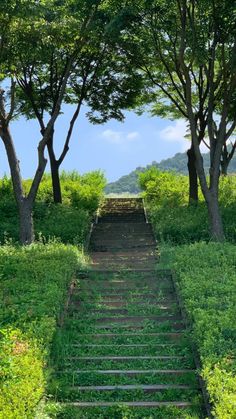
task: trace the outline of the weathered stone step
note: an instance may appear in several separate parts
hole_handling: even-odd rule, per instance
[[[143,321],[149,320],[158,322],[173,321],[173,322],[177,321],[177,322],[182,320],[182,317],[179,315],[174,315],[170,314],[172,315],[153,316],[149,315],[143,316],[136,315],[138,316],[115,317],[103,317],[96,319],[96,323],[110,323],[114,324],[115,323],[119,323],[130,322],[139,323]]]
[[[119,240],[109,239],[109,240],[104,238],[104,239],[100,237],[93,237],[90,242],[90,247],[94,246],[95,245],[100,246],[98,245],[103,245],[109,248],[117,247],[122,246],[125,248],[129,246],[136,246],[143,247],[145,251],[147,247],[148,249],[148,246],[153,246],[155,248],[156,244],[155,240],[151,237],[145,238],[141,240],[141,239],[137,237],[127,238],[120,238]]]
[[[123,302],[126,304],[130,302],[128,301],[134,302],[138,304],[138,301],[142,301],[146,303],[150,302],[150,304],[154,304],[152,303],[159,300],[159,295],[151,294],[136,294],[128,295],[125,293],[121,294],[111,293],[113,294],[104,293],[101,297],[101,299],[97,300],[97,296],[95,296],[93,300],[92,298],[92,294],[89,295],[90,303],[93,302],[99,302],[103,303],[105,301],[110,301],[112,304],[113,300],[116,302]],[[171,300],[171,297],[174,296],[174,292],[173,294],[169,292],[169,300]],[[176,300],[172,299],[174,300],[176,304]]]
[[[123,222],[121,223],[116,223],[118,224],[110,223],[106,223],[96,224],[94,228],[94,231],[104,231],[104,232],[108,230],[119,231],[120,233],[125,235],[128,232],[132,232],[133,230],[137,232],[141,231],[142,232],[152,232],[152,225],[145,222],[139,223]]]
[[[137,214],[133,215],[125,214],[120,215],[116,214],[112,215],[113,214],[109,215],[103,215],[102,217],[98,219],[98,223],[100,224],[107,223],[114,223],[129,222],[129,221],[132,223],[141,223],[145,222],[145,218],[144,214]]]
[[[138,306],[143,308],[147,304],[150,308],[150,305],[160,309],[161,310],[166,310],[171,309],[172,306],[177,303],[174,299],[172,303],[159,303],[154,301],[146,300],[136,300],[135,302]],[[110,300],[99,300],[100,305],[105,307],[109,307],[109,309],[107,309],[101,308],[100,311],[104,310],[104,312],[109,310],[111,311],[116,310],[120,310],[116,308],[119,307],[127,307],[130,303],[127,301],[118,300],[114,301]],[[88,304],[94,304],[94,301],[88,301]]]
[[[124,273],[124,271],[128,273],[131,272],[133,272],[140,273],[153,271],[152,270],[150,265],[144,268],[142,267],[141,269],[140,267],[136,265],[132,267],[130,266],[125,266],[125,267],[121,265],[116,267],[115,269],[115,267],[111,265],[112,266],[106,266],[106,271],[111,273],[123,271]],[[95,266],[91,265],[91,269],[92,273],[93,271],[98,273],[104,271],[104,264],[103,266],[96,264]]]
[[[153,294],[145,293],[140,294],[136,293],[131,294],[129,295],[126,290],[122,293],[117,293],[116,294],[115,289],[113,293],[105,292],[103,292],[102,297],[112,301],[113,297],[115,301],[116,300],[118,299],[122,301],[128,301],[128,298],[132,300],[133,301],[137,301],[137,299],[141,299],[147,301],[156,301],[159,299],[159,295],[154,293]],[[172,294],[172,289],[168,291],[170,298],[173,294],[174,296],[174,290]],[[89,297],[90,299],[91,297],[91,293]]]
[[[162,278],[146,278],[128,279],[110,279],[103,280],[105,279],[101,279],[93,280],[95,279],[85,278],[80,280],[80,285],[85,286],[87,285],[92,286],[110,287],[123,286],[121,287],[127,286],[136,288],[142,286],[140,287],[158,286],[164,284],[172,284],[172,279],[171,281],[170,277],[165,278],[161,277]]]
[[[105,287],[104,288],[100,287],[93,286],[93,284],[91,284],[92,289],[88,286],[89,287],[84,287],[84,291],[90,291],[100,293],[105,296],[106,295],[110,294],[123,295],[129,295],[129,294],[136,296],[136,291],[139,291],[144,295],[152,292],[154,296],[156,293],[156,298],[158,298],[158,291],[173,293],[174,291],[172,284],[166,284],[150,288],[134,288],[136,287],[130,288],[126,287],[120,288],[108,286],[109,284]]]
[[[125,315],[126,313],[126,315],[135,310],[129,309],[120,309],[109,307],[111,308],[107,308],[93,309],[93,313],[98,314],[108,314]],[[164,312],[168,311],[166,310],[170,310],[174,313],[177,313],[177,311],[174,307],[172,310],[170,308],[170,306],[159,306],[161,307],[155,306],[155,308]],[[139,311],[142,306],[140,307],[139,305]]]
[[[86,347],[91,348],[118,348],[148,348],[153,347],[157,348],[161,347],[165,348],[172,347],[178,347],[178,345],[171,343],[167,343],[147,344],[81,344],[73,343],[75,344],[70,344],[71,347],[75,347],[82,348]]]
[[[101,263],[97,262],[98,263],[91,264],[92,271],[95,270],[93,271],[99,272],[99,271],[103,272],[105,267],[108,273],[109,272],[119,272],[121,271],[134,272],[134,271],[138,273],[141,272],[148,272],[153,271],[154,266],[155,268],[155,263],[153,262],[148,262],[144,265],[143,263],[137,263],[133,264],[125,263],[125,264],[121,262],[117,263],[111,262],[112,263],[107,263],[105,264],[102,260]]]
[[[68,359],[74,361],[80,360],[81,361],[102,361],[106,360],[113,361],[121,361],[142,360],[185,360],[186,358],[185,356],[173,355],[167,355],[151,356],[147,356],[143,355],[145,356],[69,356]]]
[[[88,374],[109,375],[118,375],[116,376],[123,375],[127,376],[148,375],[178,375],[176,376],[183,375],[191,374],[195,373],[195,369],[166,369],[138,370],[83,370],[77,369],[79,370],[70,370],[64,371],[61,373],[66,373],[71,374],[69,373],[78,374]]]
[[[173,407],[180,408],[180,409],[189,407],[193,406],[191,402],[181,401],[158,401],[160,402],[152,401],[130,401],[128,402],[119,402],[120,407],[121,406],[133,407],[150,408]],[[65,406],[69,405],[70,406],[82,408],[83,407],[108,407],[117,406],[117,402],[97,401],[95,402],[76,402],[64,403]]]
[[[138,231],[139,232],[125,233],[125,234],[120,231],[100,231],[102,230],[97,231],[96,226],[92,233],[91,240],[91,242],[98,242],[96,241],[104,242],[102,241],[109,242],[113,242],[114,240],[114,233],[115,235],[117,243],[127,240],[128,242],[132,242],[137,240],[137,242],[144,241],[142,242],[148,241],[146,242],[156,243],[156,242],[153,235],[151,231],[145,231],[141,233]]]
[[[140,390],[146,392],[150,392],[152,393],[157,391],[176,390],[180,390],[178,389],[185,390],[192,390],[197,388],[188,385],[182,384],[167,384],[145,385],[140,385],[136,384],[136,385],[129,384],[127,385],[119,385],[113,386],[115,385],[93,386],[71,386],[70,389],[72,391],[108,391],[125,390],[129,391],[136,390]]]
[[[94,252],[108,252],[112,250],[113,252],[127,249],[127,251],[130,250],[134,250],[138,249],[142,251],[146,249],[149,251],[151,248],[153,251],[157,248],[155,243],[150,244],[134,243],[136,242],[132,243],[116,244],[117,243],[107,245],[103,244],[99,244],[93,243],[90,244],[90,250]]]
[[[108,216],[124,216],[129,215],[133,216],[140,215],[145,216],[143,209],[139,208],[134,208],[136,207],[131,208],[125,207],[120,206],[119,208],[112,207],[104,209],[101,211],[100,218],[102,218]]]
[[[105,324],[97,325],[97,324],[93,327],[97,330],[101,329],[106,330],[118,329],[131,330],[142,330],[148,327],[145,324],[141,325],[138,326],[136,323],[132,324],[128,323],[122,324],[117,323],[118,324]],[[183,323],[181,322],[173,322],[168,324],[168,328],[175,330],[184,330]]]
[[[100,333],[82,334],[79,336],[84,337],[103,338],[115,338],[126,337],[130,338],[135,337],[141,337],[139,336],[146,337],[164,337],[172,339],[178,339],[183,337],[185,333],[181,332],[170,332],[144,333],[138,333],[132,332],[134,333],[122,333],[122,335],[119,333]]]

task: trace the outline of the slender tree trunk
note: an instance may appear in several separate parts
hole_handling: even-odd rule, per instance
[[[187,151],[188,161],[189,184],[189,202],[190,206],[192,204],[196,205],[198,202],[198,179],[197,172],[195,164],[195,160],[196,160],[195,154],[193,146],[191,146],[191,148]]]
[[[8,159],[15,198],[18,206],[19,211],[20,229],[20,240],[21,244],[26,245],[31,244],[34,240],[34,233],[32,211],[34,202],[38,188],[40,182],[46,166],[46,161],[43,156],[42,151],[39,146],[40,162],[37,171],[37,177],[34,178],[29,195],[25,196],[21,174],[19,164],[16,153],[13,140],[8,126],[3,125],[1,131],[0,129],[0,134],[5,147]]]
[[[19,208],[20,228],[20,240],[22,244],[27,245],[28,245],[34,242],[34,230],[33,223],[32,208],[32,204],[28,200],[24,198],[19,204]]]
[[[59,170],[59,166],[56,159],[51,158],[49,153],[50,167],[52,180],[53,196],[54,203],[62,203],[62,196],[60,179]]]
[[[209,219],[210,229],[211,236],[214,241],[222,241],[225,239],[223,227],[222,218],[220,211],[219,203],[218,198],[218,194],[213,192],[210,192],[207,201],[208,215]]]
[[[227,176],[228,174],[228,168],[229,162],[225,162],[221,161],[221,173],[223,176]]]
[[[47,144],[48,154],[49,154],[50,166],[52,182],[53,196],[54,203],[62,203],[62,196],[60,179],[59,172],[59,168],[60,166],[58,160],[56,159],[53,147],[53,137],[54,133],[53,132]]]

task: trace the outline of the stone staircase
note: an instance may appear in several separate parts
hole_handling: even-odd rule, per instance
[[[58,336],[58,353],[54,355],[58,368],[54,384],[54,391],[64,410],[64,418],[146,418],[183,419],[204,417],[202,408],[203,404],[191,348],[177,301],[170,271],[157,270],[156,244],[150,224],[146,222],[142,199],[107,199],[102,208],[98,222],[94,227],[90,240],[91,270],[80,275],[79,285],[74,291],[64,325]]]

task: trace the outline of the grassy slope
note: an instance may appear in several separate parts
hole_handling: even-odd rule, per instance
[[[73,247],[60,244],[53,244],[45,246],[41,244],[37,244],[24,248],[8,246],[0,247],[0,260],[1,272],[0,293],[1,299],[0,318],[1,322],[0,331],[1,336],[0,343],[0,367],[1,373],[0,390],[0,418],[17,419],[34,417],[34,411],[35,407],[45,391],[46,373],[45,369],[50,351],[51,344],[56,328],[56,324],[63,305],[72,276],[78,268],[85,263],[84,257]]]
[[[201,358],[202,364],[202,375],[206,382],[213,408],[213,415],[219,419],[236,419],[236,327],[235,323],[236,309],[236,275],[235,271],[236,261],[236,255],[235,246],[228,243],[223,244],[209,243],[196,243],[191,245],[163,248],[162,260],[166,267],[167,260],[176,273],[177,285],[185,306],[186,311],[192,325],[192,336]]]
[[[149,213],[157,237],[161,244],[162,263],[167,267],[174,268],[177,274],[176,279],[189,319],[193,326],[193,338],[200,355],[202,363],[202,375],[206,381],[213,407],[213,414],[219,419],[236,419],[236,374],[235,351],[236,343],[235,312],[236,280],[235,272],[236,258],[235,245],[230,243],[216,244],[209,242],[208,226],[206,208],[202,202],[198,207],[187,207],[187,179],[175,175],[152,173],[143,175],[142,181],[149,209]],[[236,224],[234,215],[236,210],[235,189],[235,177],[221,179],[220,200],[227,239],[234,244],[236,240]]]

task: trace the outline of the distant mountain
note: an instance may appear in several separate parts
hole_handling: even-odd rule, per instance
[[[177,153],[174,157],[163,160],[159,163],[153,161],[152,164],[148,165],[145,167],[138,167],[133,171],[129,174],[122,177],[116,181],[108,184],[105,189],[106,194],[110,194],[114,193],[116,194],[128,192],[134,194],[141,192],[138,183],[138,177],[139,173],[143,172],[150,168],[150,167],[154,166],[163,171],[172,171],[183,174],[188,175],[187,166],[187,158],[186,153]],[[230,164],[228,172],[231,173],[236,173],[236,155],[232,160]],[[205,170],[209,168],[209,153],[203,154]]]

